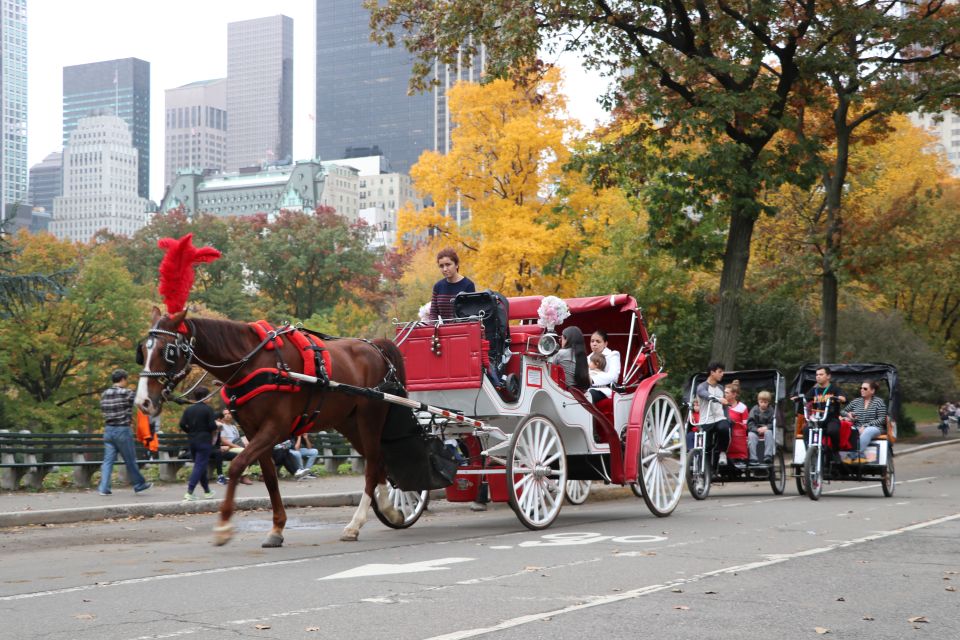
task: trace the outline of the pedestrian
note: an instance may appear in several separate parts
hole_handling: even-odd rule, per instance
[[[112,386],[102,393],[100,404],[104,422],[104,458],[101,467],[101,476],[98,488],[99,494],[104,496],[112,494],[111,487],[112,470],[118,454],[122,457],[136,494],[151,488],[152,484],[143,477],[137,465],[133,431],[133,409],[135,394],[128,386],[128,373],[122,369],[115,369],[111,375]]]
[[[219,438],[219,431],[214,410],[205,401],[209,395],[209,391],[203,387],[199,387],[194,392],[194,404],[185,410],[180,421],[180,429],[189,435],[190,449],[190,455],[193,460],[193,467],[191,475],[188,481],[187,492],[184,496],[184,500],[191,501],[198,499],[192,494],[198,483],[202,486],[204,493],[204,498],[210,499],[216,495],[210,490],[208,479],[208,466],[215,439]]]

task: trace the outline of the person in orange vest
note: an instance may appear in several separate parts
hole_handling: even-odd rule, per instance
[[[136,430],[136,439],[146,448],[149,459],[156,459],[158,450],[158,437],[157,433],[159,425],[159,417],[151,418],[138,409],[137,413]]]

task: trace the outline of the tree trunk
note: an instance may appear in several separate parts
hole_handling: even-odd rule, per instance
[[[837,269],[842,251],[842,222],[841,201],[849,160],[849,148],[852,131],[846,124],[848,105],[842,100],[834,114],[837,135],[836,152],[832,171],[823,178],[827,198],[825,240],[822,264],[822,290],[820,363],[835,363],[837,356],[838,322],[838,298],[839,284],[837,274]]]
[[[730,370],[735,369],[736,356],[740,325],[740,302],[749,260],[751,239],[755,221],[752,217],[735,212],[731,218],[719,289],[719,302],[716,309],[714,335],[711,354],[711,361],[720,361]]]

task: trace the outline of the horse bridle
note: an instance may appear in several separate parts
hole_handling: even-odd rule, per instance
[[[194,337],[187,338],[184,334],[156,328],[152,328],[148,332],[146,340],[148,349],[153,349],[149,342],[160,336],[174,337],[174,342],[169,342],[163,346],[162,357],[170,365],[166,371],[149,372],[142,350],[143,341],[137,346],[137,363],[144,367],[139,376],[149,378],[156,378],[163,386],[162,397],[167,401],[171,396],[174,389],[187,375],[194,357],[194,345],[195,341]],[[185,354],[184,366],[177,371],[177,365],[180,354]]]

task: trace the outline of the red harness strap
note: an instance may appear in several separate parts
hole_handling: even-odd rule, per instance
[[[221,398],[232,410],[240,407],[262,393],[275,391],[282,392],[299,392],[302,387],[300,382],[290,377],[288,373],[278,368],[259,368],[232,384],[224,386],[221,390]],[[295,346],[301,357],[304,374],[324,380],[332,374],[332,359],[322,340],[314,335],[294,330],[286,334],[290,343]],[[248,324],[261,340],[266,340],[274,328],[264,320]],[[291,428],[292,435],[301,435],[314,426],[314,420],[304,421],[302,414],[296,418]],[[268,341],[264,348],[269,351],[283,347],[282,337],[276,336]],[[324,370],[318,376],[316,356],[320,352]]]

